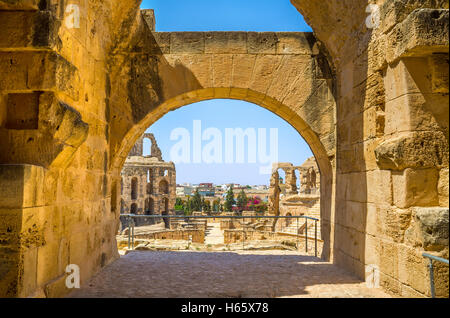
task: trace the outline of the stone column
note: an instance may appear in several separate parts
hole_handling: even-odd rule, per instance
[[[279,215],[279,196],[281,191],[279,185],[279,175],[278,171],[274,171],[272,174],[270,182],[269,195],[268,204],[269,202],[268,210],[268,214],[271,215]]]
[[[297,179],[295,173],[295,169],[293,168],[287,168],[282,170],[286,171],[285,172],[286,184],[286,194],[289,195],[296,195],[297,193],[297,187],[296,183]]]
[[[367,188],[369,205],[380,224],[396,224],[395,229],[387,226],[385,230],[378,232],[375,226],[368,228],[369,234],[374,237],[383,235],[383,240],[370,242],[370,245],[379,244],[384,248],[380,251],[391,249],[398,252],[394,261],[387,255],[379,254],[381,271],[396,268],[389,280],[382,276],[380,284],[394,286],[393,282],[407,285],[414,290],[403,288],[399,291],[405,296],[417,293],[429,295],[429,279],[425,261],[422,256],[423,251],[432,251],[435,255],[448,256],[448,173],[449,166],[448,119],[449,114],[448,49],[448,10],[415,10],[403,23],[405,28],[396,31],[404,32],[402,47],[400,45],[387,56],[387,64],[384,70],[385,104],[384,113],[385,119],[380,131],[384,137],[374,149],[376,165],[368,160],[366,164],[371,166],[374,170],[369,172],[370,184],[379,184],[383,186]],[[436,265],[435,277],[437,295],[448,297],[448,266]],[[421,43],[425,38],[429,46],[424,51]],[[440,52],[443,43],[447,44],[447,53]],[[402,246],[397,246],[395,242],[402,242]],[[436,47],[430,46],[435,41]],[[434,30],[429,33],[424,30]],[[395,39],[401,38],[396,34]]]
[[[27,165],[0,165],[0,297],[25,297],[36,290],[38,280],[42,280],[42,274],[47,271],[44,275],[59,274],[63,273],[56,273],[57,269],[51,267],[38,269],[38,258],[58,256],[58,250],[54,253],[44,248],[45,242],[41,219],[48,211],[47,207],[44,207],[43,188],[45,169],[39,166]],[[59,259],[51,260],[59,264]]]

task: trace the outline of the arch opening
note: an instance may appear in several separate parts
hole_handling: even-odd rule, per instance
[[[137,177],[133,177],[131,180],[131,200],[136,200],[138,197],[138,179]]]
[[[303,138],[308,145],[316,160],[318,170],[321,180],[319,193],[321,197],[319,217],[323,215],[328,218],[331,213],[331,185],[333,176],[330,162],[326,151],[319,137],[306,123],[302,118],[288,107],[269,97],[246,89],[246,98],[229,98],[227,99],[238,100],[249,102],[268,110],[285,121],[299,133],[299,137]],[[122,144],[118,153],[126,153],[133,145],[133,141],[137,140],[147,129],[166,114],[185,106],[191,105],[197,102],[211,100],[217,98],[209,97],[198,97],[208,90],[204,90],[196,90],[176,97],[160,105],[157,109],[158,111],[151,112],[138,124],[132,127],[124,139]],[[329,240],[329,226],[325,221],[323,226],[319,227],[321,232],[319,235],[324,241],[322,253],[321,257],[328,259],[330,251]],[[293,169],[290,173],[291,178],[296,179],[295,183],[300,186],[293,185],[297,190],[296,194],[301,195],[301,173]],[[161,202],[161,207],[160,214],[169,213],[170,209],[168,200],[164,197]],[[158,185],[159,194],[167,194],[167,181],[161,180]],[[283,225],[280,221],[279,225],[283,230],[289,227],[289,220]],[[121,155],[117,155],[114,160],[119,167],[121,160]],[[164,177],[166,171],[162,168],[159,173]],[[221,211],[220,204],[216,204],[215,208]],[[256,103],[254,99],[257,95],[260,102]],[[170,224],[164,220],[166,228]],[[282,195],[280,199],[285,199]],[[229,97],[229,93],[225,96]]]

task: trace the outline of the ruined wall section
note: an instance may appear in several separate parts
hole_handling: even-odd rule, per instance
[[[122,199],[121,204],[121,209],[122,213],[131,213],[131,206],[134,202],[137,206],[136,214],[144,215],[147,214],[155,215],[170,214],[175,214],[174,208],[176,199],[176,172],[175,165],[171,162],[161,162],[148,157],[142,157],[130,156],[127,160],[121,173],[123,188],[121,195]],[[132,178],[137,178],[138,185],[137,190],[137,196],[134,200],[131,195],[132,189]],[[166,182],[168,189],[167,194],[161,187],[161,182]],[[168,199],[168,210],[166,210],[165,199]],[[152,201],[152,207],[149,206],[150,198]],[[150,180],[148,180],[148,171],[150,176]]]
[[[115,239],[118,215],[111,204],[112,180],[109,174],[109,111],[108,99],[111,85],[106,70],[106,58],[115,41],[116,32],[123,24],[124,20],[136,17],[138,4],[125,1],[71,1],[70,4],[77,5],[80,13],[79,27],[72,28],[66,20],[73,11],[67,10],[65,1],[47,0],[23,0],[19,1],[0,1],[0,66],[2,73],[0,80],[0,179],[0,260],[2,267],[0,282],[0,296],[32,296],[49,297],[60,296],[68,292],[65,286],[65,269],[68,264],[80,265],[82,284],[103,266],[118,257]],[[125,17],[120,16],[127,12],[132,14]]]
[[[420,297],[430,295],[427,262],[421,254],[425,250],[448,259],[448,231],[442,229],[448,227],[448,60],[448,1],[387,0],[383,1],[323,1],[319,3],[306,0],[292,0],[328,51],[337,75],[337,141],[334,231],[334,257],[337,264],[357,273],[362,278],[370,276],[374,269],[379,272],[381,286],[392,293],[408,296]],[[435,270],[438,295],[448,297],[448,267],[437,265],[441,268]],[[366,26],[368,4],[379,5],[380,25],[372,29]],[[431,234],[423,233],[426,228]]]

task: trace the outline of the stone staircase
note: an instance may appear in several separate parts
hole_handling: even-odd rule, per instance
[[[305,230],[306,226],[305,221],[304,219],[300,219],[297,227],[297,222],[295,219],[290,225],[286,226],[283,226],[283,227],[280,232],[282,233],[295,234],[305,235]],[[307,227],[308,225],[308,238],[314,238],[315,232],[314,224],[315,222],[311,220],[308,220]],[[317,236],[320,240],[320,220],[317,225]]]

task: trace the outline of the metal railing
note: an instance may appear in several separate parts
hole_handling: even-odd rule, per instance
[[[241,220],[250,219],[297,219],[297,230],[299,229],[299,219],[305,219],[304,227],[305,239],[305,252],[308,252],[308,220],[314,221],[314,245],[315,257],[319,256],[318,255],[318,248],[317,244],[318,240],[318,228],[317,224],[319,221],[319,219],[311,217],[305,216],[261,216],[257,215],[239,216],[195,216],[173,215],[146,215],[124,214],[120,214],[128,220],[128,249],[134,249],[135,233],[135,224],[134,219],[137,218],[172,219],[182,219],[188,221],[192,219],[199,219],[203,220],[208,219],[243,219]],[[243,246],[245,249],[245,226],[246,225],[242,224],[243,240]],[[297,249],[299,246],[299,240],[300,236],[298,230],[296,234],[297,244]]]
[[[429,259],[429,263],[428,265],[430,277],[430,286],[431,294],[432,298],[435,298],[435,292],[434,275],[434,271],[433,260],[436,261],[449,265],[449,260],[439,257],[427,253],[423,253],[422,256]]]

